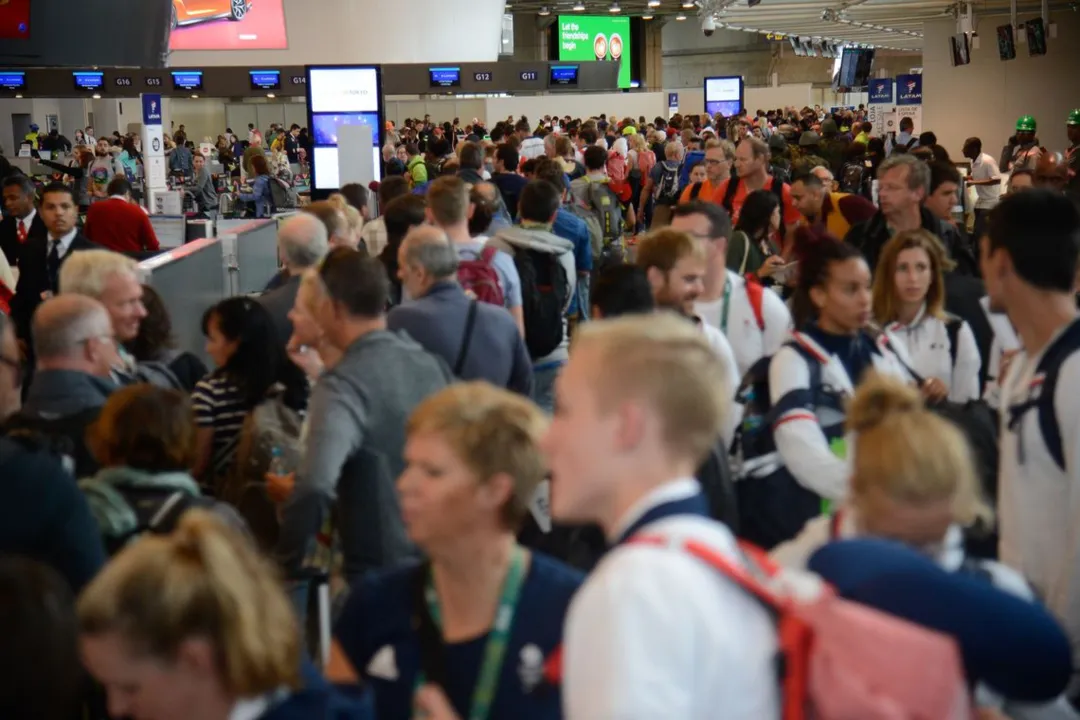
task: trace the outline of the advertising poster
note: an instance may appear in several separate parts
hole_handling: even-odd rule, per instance
[[[921,131],[922,103],[922,75],[915,74],[897,75],[896,80],[896,99],[897,123],[905,117],[912,118],[914,126],[914,133],[918,135]]]
[[[160,94],[141,94],[143,114],[142,141],[142,151],[147,189],[154,191],[167,189],[165,158],[163,141],[162,98]]]
[[[870,81],[868,92],[867,121],[873,125],[872,135],[880,136],[885,135],[885,119],[894,111],[894,81],[890,78],[877,78]]]
[[[283,0],[172,0],[172,19],[173,27],[170,39],[170,50],[233,50],[256,49],[288,49]]]
[[[630,17],[580,16],[559,16],[558,21],[559,51],[558,61],[614,61],[619,63],[618,88],[631,88],[630,54]]]
[[[30,35],[30,0],[3,0],[0,4],[0,39],[28,39]]]

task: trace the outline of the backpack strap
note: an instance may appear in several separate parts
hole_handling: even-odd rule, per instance
[[[745,282],[748,299],[757,325],[760,331],[764,333],[766,326],[763,311],[764,294],[765,290],[763,286],[759,283],[746,279]]]
[[[183,490],[178,490],[168,497],[158,510],[150,519],[145,528],[141,529],[156,534],[165,534],[173,532],[181,517],[188,509],[199,508],[210,510],[214,507],[215,501],[210,498],[194,496]]]
[[[486,265],[491,265],[498,250],[499,249],[486,243],[479,257]]]
[[[477,307],[478,301],[474,298],[470,303],[465,325],[464,332],[458,355],[454,367],[453,372],[455,376],[460,378],[471,342],[473,332],[478,309]]]
[[[733,214],[733,204],[735,196],[737,193],[738,187],[741,180],[734,176],[728,179],[723,199],[721,204],[730,216]]]
[[[949,314],[945,321],[945,327],[949,344],[950,368],[955,368],[958,354],[959,336],[960,330],[963,324],[963,319]]]
[[[697,182],[692,185],[690,190],[689,197],[691,201],[697,200],[701,192],[703,186],[703,182]]]
[[[1080,348],[1080,320],[1076,320],[1057,340],[1049,350],[1045,353],[1036,370],[1036,374],[1045,373],[1039,396],[1036,400],[1038,407],[1038,416],[1040,429],[1048,449],[1056,464],[1064,471],[1066,468],[1062,438],[1054,404],[1054,396],[1061,367],[1070,354]]]

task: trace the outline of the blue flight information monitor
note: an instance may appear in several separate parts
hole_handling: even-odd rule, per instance
[[[460,87],[460,67],[434,67],[429,69],[430,87]]]
[[[280,71],[276,70],[251,70],[249,73],[252,90],[279,90],[281,86],[281,78]]]
[[[104,83],[104,73],[99,71],[73,71],[74,86],[78,90],[85,90],[90,91],[103,89]]]
[[[25,73],[21,71],[0,71],[0,89],[7,90],[17,90],[24,89],[26,85],[25,77]]]
[[[174,89],[188,91],[197,91],[203,89],[203,75],[202,71],[171,71]]]
[[[557,65],[551,67],[550,74],[549,85],[555,87],[576,87],[578,84],[578,74],[579,68],[577,65],[567,66],[561,66]]]

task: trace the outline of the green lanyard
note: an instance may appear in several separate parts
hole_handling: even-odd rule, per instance
[[[724,293],[722,297],[722,309],[720,322],[722,331],[726,337],[727,335],[728,321],[730,305],[730,298],[732,289],[732,285],[730,278],[726,278]]]
[[[468,720],[486,720],[493,702],[508,643],[517,603],[524,580],[526,553],[520,546],[516,546],[513,552],[492,629],[488,638],[478,679],[473,694]],[[425,596],[432,619],[441,632],[441,614],[437,594],[429,577],[425,592]],[[418,679],[417,688],[426,683],[422,672]]]

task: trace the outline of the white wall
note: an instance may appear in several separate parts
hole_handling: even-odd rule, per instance
[[[283,0],[289,48],[284,50],[174,51],[169,64],[177,67],[329,64],[336,63],[395,63],[484,62],[498,60],[504,0],[315,0]]]
[[[69,140],[73,139],[75,130],[85,128],[87,124],[87,100],[80,98],[67,98],[59,100],[60,120],[60,130]]]
[[[660,92],[638,92],[634,93],[604,93],[554,94],[535,96],[522,96],[503,98],[488,98],[487,103],[487,118],[490,123],[512,116],[518,117],[523,114],[535,123],[537,117],[554,114],[585,118],[602,114],[619,117],[630,116],[636,118],[643,115],[650,121],[657,116],[667,117],[667,94]]]
[[[953,157],[959,157],[963,140],[975,135],[982,139],[984,149],[996,158],[1014,130],[1017,117],[1028,114],[1035,116],[1038,124],[1038,137],[1044,146],[1057,150],[1068,148],[1065,129],[1068,110],[1080,106],[1076,72],[1080,64],[1080,15],[1060,11],[1051,17],[1058,25],[1057,39],[1047,36],[1048,53],[1040,57],[1029,57],[1027,44],[1016,43],[1016,59],[1001,62],[998,55],[995,26],[1009,23],[1007,17],[986,18],[980,24],[981,47],[971,51],[971,64],[952,68],[948,38],[956,31],[953,21],[927,22],[924,27],[923,56],[923,129],[934,131]],[[1028,16],[1018,18],[1024,22]]]
[[[669,20],[662,28],[662,48],[665,53],[692,50],[712,51],[758,45],[765,42],[763,36],[758,33],[751,33],[729,30],[716,30],[711,37],[705,37],[701,29],[700,21],[691,10],[686,21]]]

